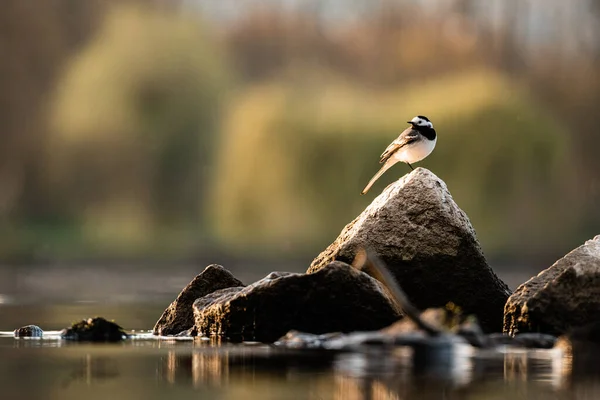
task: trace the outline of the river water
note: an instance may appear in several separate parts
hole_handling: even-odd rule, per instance
[[[87,344],[69,343],[55,339],[15,339],[11,337],[0,337],[0,390],[2,399],[220,399],[396,399],[600,399],[600,376],[593,374],[572,375],[570,357],[558,350],[525,351],[521,350],[476,351],[466,346],[455,346],[441,357],[401,347],[392,350],[368,349],[359,352],[337,353],[310,351],[290,351],[271,346],[251,343],[234,345],[206,340],[158,340],[138,331],[138,337],[121,344]]]
[[[0,399],[110,399],[329,399],[419,399],[600,399],[600,367],[600,353],[590,347],[588,357],[595,361],[582,367],[574,363],[575,358],[560,350],[531,350],[503,349],[492,351],[479,351],[463,345],[454,345],[440,351],[426,351],[400,347],[393,349],[370,348],[354,352],[293,351],[258,343],[231,344],[210,340],[160,340],[147,333],[166,306],[195,274],[188,271],[179,276],[167,271],[145,278],[126,270],[109,275],[105,272],[83,272],[57,277],[45,271],[21,273],[8,286],[6,278],[0,284]],[[93,316],[101,316],[114,320],[137,336],[120,344],[79,344],[56,339],[56,331],[76,321]],[[44,339],[14,339],[11,331],[26,324],[37,324],[50,334]]]

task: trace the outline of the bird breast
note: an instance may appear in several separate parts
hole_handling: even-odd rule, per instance
[[[422,160],[428,156],[432,152],[435,147],[437,141],[437,137],[433,140],[428,140],[424,138],[416,142],[408,144],[402,147],[395,153],[394,157],[399,161],[406,163],[414,163]]]

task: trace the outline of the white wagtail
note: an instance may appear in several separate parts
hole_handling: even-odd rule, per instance
[[[412,120],[407,122],[412,125],[402,132],[385,150],[381,156],[380,163],[385,163],[363,190],[361,194],[365,194],[371,187],[379,177],[391,167],[398,162],[404,162],[412,169],[414,169],[411,164],[422,160],[428,156],[433,150],[436,144],[437,136],[432,123],[426,116],[416,116]]]

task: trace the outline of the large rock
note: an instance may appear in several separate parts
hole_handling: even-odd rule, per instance
[[[378,281],[344,263],[335,262],[313,274],[284,273],[280,272],[272,273],[261,280],[244,288],[231,288],[217,291],[197,300],[194,304],[195,323],[198,334],[206,336],[219,335],[235,341],[245,340],[250,341],[273,342],[291,330],[297,330],[316,334],[339,331],[344,332],[359,330],[375,330],[387,326],[401,317],[401,313]]]
[[[542,332],[552,334],[560,334],[568,332],[572,328],[600,320],[600,234],[598,236],[572,251],[549,267],[517,288],[506,303],[504,321],[504,331],[511,335],[523,332]]]
[[[418,168],[389,186],[353,221],[344,228],[338,238],[312,262],[308,272],[315,273],[333,260],[352,262],[359,248],[367,248],[384,261],[416,307],[422,309],[445,306],[449,301],[461,306],[465,313],[476,315],[484,331],[501,331],[504,304],[511,292],[506,284],[499,279],[488,265],[477,240],[475,232],[466,215],[455,203],[444,182],[431,172],[422,168]]]
[[[194,319],[192,307],[195,300],[218,290],[231,287],[244,286],[242,282],[237,279],[228,271],[219,265],[213,264],[207,267],[188,284],[171,304],[167,308],[156,323],[153,329],[154,335],[175,335],[187,330],[194,326]]]

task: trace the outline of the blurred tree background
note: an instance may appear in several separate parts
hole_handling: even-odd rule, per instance
[[[260,260],[311,259],[388,184],[410,170],[400,165],[387,172],[366,197],[359,192],[378,168],[378,156],[416,114],[429,115],[440,135],[436,151],[421,164],[446,181],[456,201],[469,215],[487,255],[494,263],[544,265],[599,232],[600,160],[596,154],[600,144],[600,1],[518,0],[359,0],[218,1],[180,0],[127,1],[6,0],[0,16],[0,258],[6,263],[58,260],[166,260],[225,256]]]

